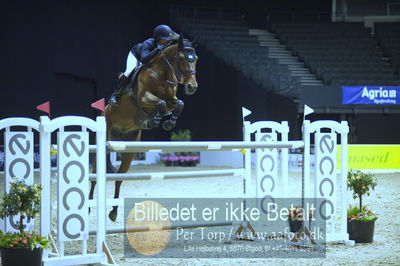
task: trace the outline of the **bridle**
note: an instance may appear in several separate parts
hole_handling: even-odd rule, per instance
[[[184,47],[182,48],[177,50],[177,52],[175,56],[175,60],[177,64],[178,68],[179,71],[182,76],[186,74],[190,76],[196,74],[196,70],[195,69],[191,69],[184,71],[181,69],[180,65],[180,61],[179,52],[183,50],[183,51],[187,51],[191,53],[192,57],[194,55],[195,57],[195,52],[194,48],[188,47]],[[195,61],[194,57],[189,60],[186,57],[185,53],[184,52],[185,57],[185,61],[191,63]],[[165,58],[164,56],[165,60],[167,60],[166,56]]]
[[[177,70],[175,70],[173,66],[166,56],[163,50],[161,52],[161,56],[162,54],[164,60],[169,67],[172,71],[176,80],[177,81],[173,81],[166,79],[162,79],[155,71],[150,68],[146,67],[148,71],[158,78],[159,79],[167,83],[175,86],[179,84],[183,84],[183,77],[185,74],[191,76],[196,74],[196,70],[194,69],[190,69],[185,71],[181,69],[180,64],[180,60],[179,54],[181,50],[187,50],[194,53],[194,49],[190,47],[184,47],[180,49],[177,49],[174,59],[177,66]],[[186,59],[186,55],[185,58],[186,62],[191,62]]]

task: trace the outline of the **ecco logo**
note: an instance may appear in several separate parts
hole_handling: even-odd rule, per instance
[[[87,237],[87,226],[86,221],[87,215],[85,215],[85,210],[87,198],[87,191],[86,187],[88,182],[87,167],[85,167],[88,155],[87,132],[80,133],[64,132],[59,134],[59,147],[61,147],[61,151],[59,155],[60,164],[59,173],[61,177],[59,180],[60,202],[61,208],[59,208],[60,216],[64,218],[60,220],[60,229],[65,237],[69,240],[86,239]],[[73,223],[69,227],[69,223]]]
[[[322,134],[317,138],[318,142],[316,145],[318,145],[317,149],[319,161],[317,163],[317,168],[319,179],[319,183],[318,188],[319,196],[325,198],[320,204],[319,208],[319,212],[321,216],[324,220],[329,220],[334,212],[334,205],[331,199],[335,190],[335,183],[331,180],[335,180],[336,173],[335,170],[336,165],[334,160],[336,160],[335,155],[336,141],[333,134]],[[325,209],[329,205],[330,213]]]

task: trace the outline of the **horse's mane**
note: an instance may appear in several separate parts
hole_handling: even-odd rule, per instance
[[[172,43],[167,46],[164,50],[164,52],[168,53],[170,49],[174,48],[178,48],[176,47],[179,46],[179,39],[175,40],[173,40]],[[184,38],[183,44],[183,48],[190,49],[194,49],[191,42],[189,40],[185,39]],[[153,64],[161,55],[160,53],[159,55],[155,56],[149,63],[149,65]]]
[[[187,39],[185,39],[183,40],[184,48],[195,48],[192,46],[192,42]],[[171,44],[167,47],[174,45],[177,45],[175,44],[179,45],[179,39],[175,39],[177,40],[173,40]]]

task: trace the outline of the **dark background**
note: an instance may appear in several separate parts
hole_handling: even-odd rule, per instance
[[[239,8],[242,16],[251,27],[264,27],[266,13],[270,10],[296,10],[330,12],[331,1],[153,1],[77,1],[0,1],[0,23],[1,31],[0,54],[0,88],[1,92],[0,119],[17,116],[29,117],[37,119],[43,114],[34,108],[45,101],[51,101],[52,118],[64,115],[80,115],[94,118],[99,112],[89,107],[91,103],[103,97],[107,99],[115,88],[117,72],[124,71],[127,54],[133,45],[151,37],[153,28],[159,24],[169,24],[169,5],[177,5],[216,6],[234,8]],[[195,95],[185,96],[180,92],[178,96],[185,102],[185,109],[177,124],[177,129],[191,129],[193,140],[238,140],[242,139],[241,122],[241,105],[253,111],[250,120],[288,120],[291,128],[291,138],[300,138],[301,115],[298,104],[287,98],[270,93],[212,55],[208,50],[200,46],[196,50],[199,57],[197,76],[199,87]],[[142,134],[144,140],[162,140],[169,139],[170,133],[155,129]],[[311,120],[324,119],[340,120],[347,117],[333,114],[329,115],[310,115]],[[359,140],[374,143],[374,132]],[[384,142],[393,141],[393,133]],[[370,120],[369,116],[357,121]],[[172,26],[179,33],[179,27]],[[380,137],[376,142],[383,142]]]

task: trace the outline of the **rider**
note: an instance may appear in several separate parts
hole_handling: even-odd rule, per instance
[[[126,69],[124,73],[119,76],[117,84],[116,89],[111,96],[108,103],[114,106],[118,106],[118,101],[122,90],[129,82],[129,75],[137,65],[142,64],[146,64],[173,41],[179,38],[179,35],[174,32],[169,26],[165,25],[158,25],[154,30],[153,34],[153,38],[149,38],[142,43],[136,44],[131,50],[128,55]]]

